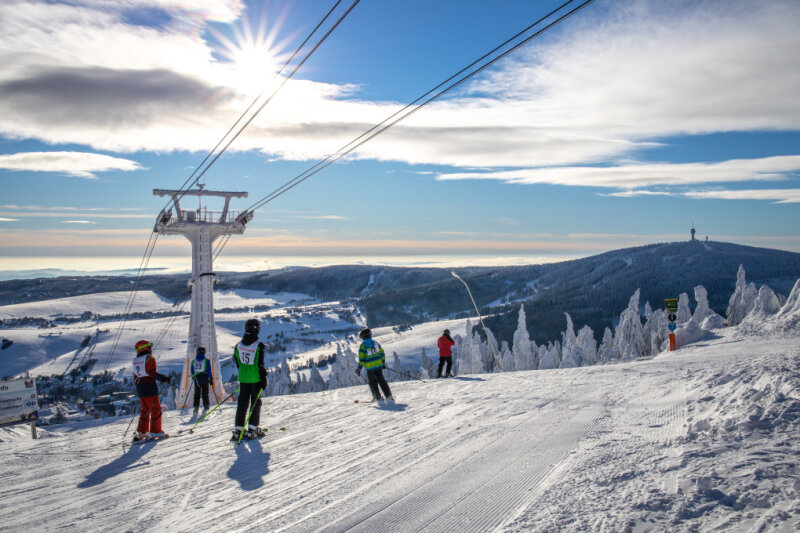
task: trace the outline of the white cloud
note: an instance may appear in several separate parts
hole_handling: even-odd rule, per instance
[[[10,218],[0,217],[0,222],[13,222],[20,221],[20,219]]]
[[[95,224],[97,223],[93,221],[83,220],[64,220],[63,223],[68,224]]]
[[[800,4],[790,0],[753,3],[745,0],[704,2],[661,2],[653,1],[599,3],[572,18],[548,39],[521,49],[452,99],[438,102],[358,150],[354,157],[467,167],[546,167],[606,163],[657,145],[658,140],[674,135],[729,131],[800,130],[800,65],[792,51],[800,49]],[[215,59],[206,37],[207,21],[234,21],[241,13],[241,2],[150,0],[145,4],[193,21],[189,28],[137,26],[99,0],[84,0],[76,5],[20,0],[0,5],[0,64],[0,134],[49,142],[85,144],[99,150],[207,150],[252,98],[233,83],[236,65]],[[394,102],[357,100],[359,87],[293,80],[233,146],[232,150],[257,150],[286,159],[316,159],[332,151],[402,107]],[[137,3],[127,0],[121,5],[130,10]]]
[[[113,170],[120,170],[127,171],[138,170],[142,168],[137,162],[125,159],[100,154],[77,152],[27,152],[5,155],[0,155],[0,168],[18,171],[56,172],[84,178],[95,178],[94,173]]]
[[[570,167],[538,168],[491,172],[469,172],[442,174],[437,176],[437,180],[491,179],[520,184],[551,184],[573,186],[609,187],[624,189],[632,189],[658,185],[671,186],[698,183],[711,183],[757,181],[774,181],[786,179],[793,173],[800,171],[800,156],[776,156],[758,159],[740,159],[711,163],[686,163],[680,164],[658,163],[631,163],[607,167],[587,166],[583,167],[575,166]],[[634,195],[639,194],[634,190],[625,195]],[[644,192],[640,194],[660,194],[652,192]]]
[[[600,194],[601,196],[618,197],[629,198],[643,196],[675,196],[675,193],[664,191],[633,190],[626,190],[617,192],[605,194]]]
[[[301,215],[294,218],[309,219],[332,220],[349,220],[349,218],[347,217],[336,215]]]
[[[724,190],[687,192],[685,195],[692,198],[703,199],[747,200],[771,200],[778,204],[785,203],[800,203],[800,189],[774,189],[754,190]]]

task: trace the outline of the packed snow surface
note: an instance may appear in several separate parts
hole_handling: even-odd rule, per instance
[[[21,427],[0,432],[2,522],[6,531],[186,531],[520,532],[537,531],[795,531],[800,525],[800,432],[800,336],[795,329],[768,334],[746,333],[727,327],[701,341],[648,360],[565,369],[467,375],[449,379],[391,383],[397,404],[386,408],[364,402],[370,397],[366,385],[324,392],[265,398],[262,418],[268,437],[236,446],[229,441],[235,406],[226,404],[189,434],[131,447],[121,445],[129,417],[57,426],[34,442]],[[164,426],[173,435],[188,427],[188,417],[166,410]]]

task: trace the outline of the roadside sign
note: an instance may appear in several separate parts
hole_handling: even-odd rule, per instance
[[[677,318],[676,314],[674,313],[669,313],[668,316],[668,321],[671,322],[675,322]]]
[[[678,308],[678,299],[665,299],[665,307],[668,313],[673,313],[677,312]]]
[[[0,426],[12,425],[22,423],[27,423],[38,420],[38,395],[34,377],[0,382]]]
[[[675,331],[677,327],[677,326],[674,322],[670,322],[668,325],[668,329],[671,331]]]

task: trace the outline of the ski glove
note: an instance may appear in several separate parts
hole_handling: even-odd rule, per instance
[[[358,366],[356,370],[356,374],[360,376],[360,374],[362,367]]]

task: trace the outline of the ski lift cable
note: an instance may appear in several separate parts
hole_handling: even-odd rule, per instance
[[[188,189],[200,180],[208,169],[233,141],[254,118],[285,83],[284,82],[256,112],[225,147],[188,186],[187,185],[235,128],[263,95],[266,89],[259,94],[209,153],[197,168],[181,187],[180,190]],[[132,307],[137,292],[144,274],[147,269],[157,237],[157,233],[152,232],[149,241],[138,270],[136,283],[130,295],[123,314],[122,322],[113,342],[111,350],[105,362],[105,369],[107,369],[118,345],[126,321]],[[284,64],[276,75],[276,79],[309,41],[340,4],[342,0],[337,0],[333,6]],[[355,6],[361,0],[356,0],[347,11],[305,57],[289,76],[290,79],[301,66],[322,43]],[[184,196],[185,192],[178,195],[167,202],[162,211],[166,210],[174,199]]]
[[[312,171],[318,166],[322,165],[337,154],[346,150],[352,145],[356,143],[397,116],[404,112],[435,91],[458,76],[504,47],[534,27],[571,3],[576,0],[569,0],[556,9],[527,27],[496,47],[437,85],[408,104],[399,110],[346,144],[299,175],[293,179],[298,179],[304,174]],[[247,209],[249,210],[256,208],[257,203]]]
[[[140,265],[136,280],[130,294],[124,310],[122,319],[110,351],[105,361],[104,370],[107,370],[119,343],[126,322],[135,301],[136,296],[140,287],[146,269],[153,252],[158,235],[156,232],[152,232],[148,244],[147,249]]]
[[[456,81],[413,108],[414,103],[418,102],[484,59],[490,56],[543,21],[551,17],[576,0],[569,0],[490,52],[463,69],[417,99],[413,102],[347,144],[333,154],[328,156],[252,205],[245,211],[253,211],[280,196],[323,169],[350,153],[370,140],[418,111],[428,104],[487,68],[517,49],[550,29],[594,1],[586,0],[575,8],[564,14],[541,29]],[[404,111],[408,112],[399,116]]]
[[[168,209],[171,203],[183,197],[188,189],[200,180],[211,167],[259,114],[264,108],[288,82],[319,47],[358,4],[361,0],[354,0],[350,6],[328,30],[286,77],[282,82],[251,115],[230,138],[231,133],[266,92],[266,88],[259,94],[215,146],[180,188],[180,192],[173,197],[167,202],[162,211]],[[283,71],[308,42],[338,6],[342,0],[338,0],[335,4],[284,64],[273,79],[277,79]],[[227,137],[229,141],[217,152]],[[200,170],[208,160],[208,164],[200,172]]]
[[[104,370],[107,370],[118,345],[126,322],[134,303],[135,299],[144,276],[148,264],[158,238],[158,232],[152,231],[148,240],[145,252],[140,263],[135,282],[127,301],[123,313],[122,319],[111,348],[104,364]]]

